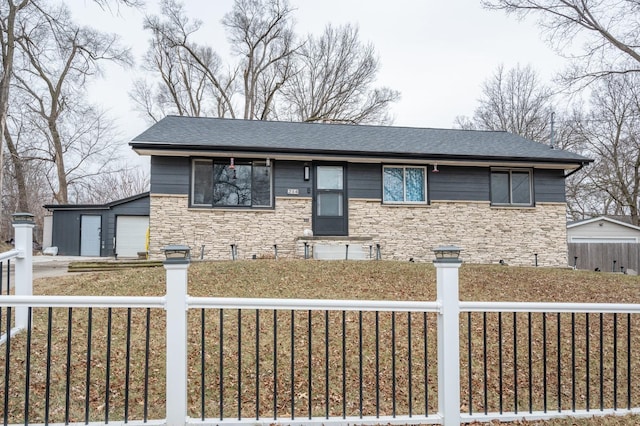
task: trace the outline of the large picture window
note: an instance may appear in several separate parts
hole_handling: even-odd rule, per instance
[[[272,207],[272,198],[271,167],[268,167],[264,161],[236,161],[232,164],[229,158],[224,160],[194,160],[192,164],[192,174],[191,203],[195,206],[230,207]]]
[[[533,205],[532,194],[531,170],[509,170],[494,169],[491,173],[491,203],[494,205],[504,205],[529,206]]]
[[[426,203],[426,167],[395,166],[383,166],[383,203]]]

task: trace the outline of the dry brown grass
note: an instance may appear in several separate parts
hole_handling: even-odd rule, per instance
[[[259,260],[243,262],[194,263],[189,269],[189,295],[197,296],[346,299],[363,300],[435,300],[435,270],[432,265],[394,262],[332,262]],[[640,303],[640,281],[637,277],[569,270],[462,265],[460,290],[461,300]],[[274,363],[272,311],[260,315],[260,358],[256,365],[255,336],[255,312],[224,311],[224,415],[233,417],[237,412],[238,317],[242,319],[242,374],[240,378],[244,398],[241,408],[243,417],[255,415],[256,408],[250,391],[256,387],[255,373],[258,366],[260,375],[261,412],[273,413],[274,367],[278,390],[278,415],[290,416],[290,379],[291,313],[278,312],[278,349]],[[164,295],[164,269],[145,269],[92,273],[39,280],[35,284],[36,294],[111,295]],[[324,356],[324,312],[311,315],[313,390],[324,390],[324,368],[329,363],[331,415],[341,415],[341,313],[332,313],[328,315],[330,347],[329,359]],[[53,332],[50,390],[50,421],[64,421],[68,310],[53,310],[52,325]],[[107,401],[105,397],[107,314],[106,310],[93,310],[91,354],[90,420],[104,420]],[[71,421],[84,421],[88,310],[73,309],[73,324],[71,384]],[[35,310],[32,343],[31,377],[30,421],[43,422],[46,386],[47,310]],[[126,334],[126,310],[119,309],[112,312],[112,333],[109,411],[111,420],[121,419],[124,413]],[[164,418],[164,318],[161,311],[151,311],[149,418]],[[132,310],[132,366],[129,390],[129,418],[143,418],[144,384],[144,332],[146,324],[145,310]],[[205,315],[207,417],[219,417],[217,393],[220,382],[217,310],[208,310]],[[294,313],[295,375],[294,393],[296,416],[306,415],[308,406],[306,345],[309,327],[308,312]],[[346,371],[349,415],[358,413],[359,384],[358,314],[346,313],[345,322],[348,336]],[[11,418],[18,422],[23,418],[26,335],[22,334],[13,340],[11,385],[10,394]],[[190,312],[190,415],[199,417],[200,351],[200,311]],[[374,385],[372,372],[375,348],[374,314],[366,312],[363,316],[364,391],[369,394],[362,403],[365,415],[375,414],[375,400],[369,397]],[[482,411],[484,377],[482,373],[482,317],[474,315],[472,393],[474,412]],[[489,412],[497,409],[499,384],[496,360],[497,316],[488,314]],[[380,314],[380,365],[390,366],[390,314]],[[408,353],[407,314],[397,314],[396,354],[399,360]],[[586,424],[627,425],[640,423],[637,417],[590,420],[559,420],[534,424]],[[430,344],[428,373],[429,411],[435,412],[435,345]],[[413,314],[412,354],[417,360],[422,358],[422,317]],[[380,383],[382,396],[379,408],[383,414],[391,412],[390,381],[384,377]],[[556,315],[548,317],[548,359],[555,360]],[[525,370],[518,377],[520,411],[528,406],[528,374]],[[425,383],[413,378],[414,382],[414,411],[423,413]],[[542,364],[539,357],[534,364],[532,390],[539,400]],[[567,372],[561,372],[563,407],[567,405],[571,391]],[[324,415],[324,391],[311,401],[313,415]],[[503,319],[503,342],[513,340],[511,316],[504,314]],[[503,400],[513,401],[513,379],[506,375],[503,381]],[[405,387],[409,379],[404,366],[398,364],[397,387]],[[550,363],[548,373],[550,394],[557,387],[555,364]],[[570,324],[563,316],[561,331],[563,346],[570,341]],[[526,316],[518,317],[518,338],[526,342]],[[430,313],[427,335],[430,342],[435,342],[435,318]],[[508,370],[514,351],[505,346],[504,370]],[[398,393],[398,412],[407,407],[407,394]],[[466,370],[463,370],[463,404],[468,403]],[[577,341],[584,341],[584,316],[575,323],[581,334]],[[591,320],[595,328],[592,345],[597,348],[597,315]],[[592,408],[598,404],[596,379],[591,399]],[[519,343],[518,359],[525,360],[525,343]],[[541,333],[540,317],[533,317],[537,336]],[[424,376],[424,367],[416,366],[412,374],[418,377]],[[626,333],[625,323],[621,317],[618,333]],[[464,365],[467,347],[464,338],[461,344]],[[604,329],[611,330],[611,322],[607,316]],[[633,367],[640,370],[640,360],[633,359]],[[466,335],[466,319],[463,315],[462,333]],[[613,387],[609,378],[604,385],[608,391]],[[0,365],[4,365],[4,351],[0,351]],[[635,389],[634,400],[640,397],[640,389]],[[549,407],[558,402],[550,397]],[[3,387],[0,391],[0,404],[4,393]],[[633,344],[640,347],[634,334]],[[563,360],[569,355],[564,349]]]

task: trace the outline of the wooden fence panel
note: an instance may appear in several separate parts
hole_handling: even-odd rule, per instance
[[[600,271],[607,272],[613,272],[615,267],[615,272],[620,272],[621,268],[639,271],[640,267],[640,243],[568,243],[568,263],[571,267],[575,264],[578,269],[595,270],[597,267]]]

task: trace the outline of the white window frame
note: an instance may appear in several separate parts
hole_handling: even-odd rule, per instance
[[[519,168],[492,168],[490,171],[490,175],[491,198],[493,198],[493,188],[492,181],[494,173],[508,173],[509,196],[509,203],[496,203],[491,200],[491,205],[496,206],[530,207],[534,206],[534,196],[533,173],[533,169]],[[527,173],[529,177],[529,203],[517,203],[513,202],[513,181],[512,174],[515,173]]]
[[[382,172],[382,204],[399,205],[423,205],[428,204],[427,179],[427,166],[411,165],[390,165],[383,165]],[[397,201],[385,200],[384,195],[385,190],[384,185],[385,168],[399,168],[403,170],[403,201]],[[411,201],[406,199],[406,169],[422,169],[424,178],[423,181],[424,201]]]

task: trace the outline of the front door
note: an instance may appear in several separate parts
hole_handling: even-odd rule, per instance
[[[80,256],[100,256],[101,240],[101,216],[97,215],[82,215],[81,218],[80,243]]]
[[[343,236],[348,235],[348,219],[347,214],[348,210],[347,199],[347,195],[345,190],[346,174],[346,168],[342,165],[316,165],[315,170],[315,179],[313,214],[313,227],[314,235],[323,236]]]

